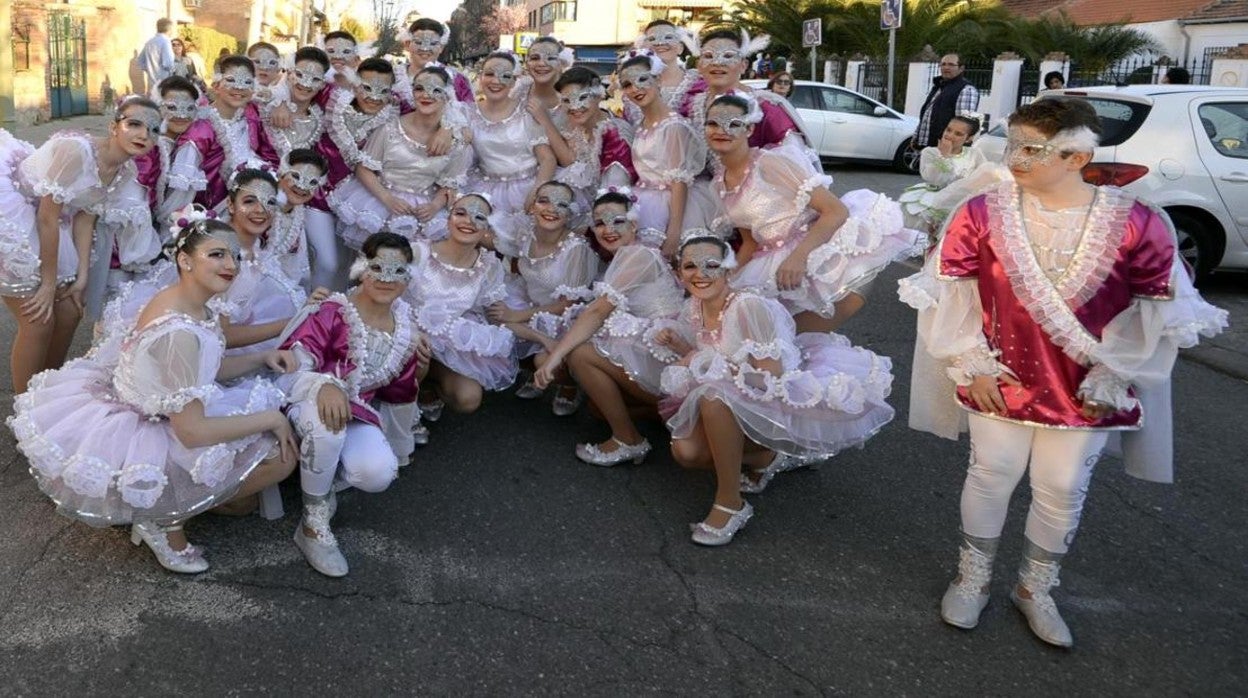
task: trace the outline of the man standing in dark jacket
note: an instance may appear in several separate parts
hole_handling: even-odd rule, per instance
[[[940,59],[940,76],[933,80],[933,86],[926,99],[921,111],[919,125],[911,144],[913,149],[917,150],[938,144],[948,123],[954,116],[963,112],[977,112],[980,98],[979,91],[963,77],[964,68],[958,54],[947,54]]]

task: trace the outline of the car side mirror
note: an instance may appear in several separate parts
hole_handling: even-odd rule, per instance
[[[873,111],[873,116],[880,117],[888,115],[888,110],[882,106],[876,106]]]

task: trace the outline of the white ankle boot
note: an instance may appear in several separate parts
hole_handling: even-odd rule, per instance
[[[294,541],[310,565],[319,572],[330,577],[343,577],[348,573],[349,567],[329,526],[336,504],[331,507],[330,497],[314,497],[305,495],[303,517],[294,535]],[[315,535],[310,537],[304,533],[305,527],[313,531]]]
[[[1019,573],[1018,584],[1011,592],[1011,598],[1015,605],[1026,618],[1030,628],[1037,637],[1047,643],[1061,647],[1072,647],[1073,637],[1068,627],[1062,618],[1050,593],[1051,589],[1059,585],[1060,562],[1054,561],[1041,561],[1028,557],[1024,557]],[[1032,598],[1024,598],[1018,592],[1019,587],[1024,588]]]
[[[991,580],[993,556],[985,554],[974,547],[964,542],[960,547],[959,572],[957,580],[950,584],[941,602],[941,617],[947,624],[964,629],[972,629],[976,627],[983,609],[988,605],[990,597],[987,588]]]

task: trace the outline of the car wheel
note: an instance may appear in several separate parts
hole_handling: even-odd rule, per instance
[[[1184,212],[1170,212],[1169,214],[1176,230],[1178,253],[1192,270],[1198,283],[1209,278],[1220,256],[1220,251],[1214,232],[1210,231],[1205,223],[1196,217]]]
[[[911,140],[908,139],[901,144],[896,153],[893,162],[894,169],[899,172],[907,174],[918,174],[919,170],[920,152],[910,149]]]

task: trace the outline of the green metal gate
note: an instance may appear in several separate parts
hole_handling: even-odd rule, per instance
[[[67,13],[49,13],[49,59],[48,68],[50,72],[49,86],[52,118],[64,117],[88,113],[87,80],[86,19],[77,19]]]

